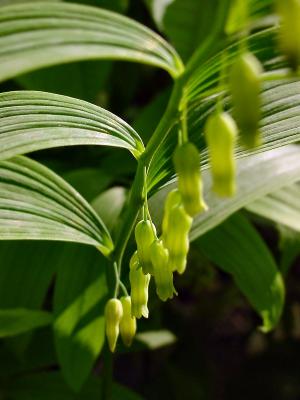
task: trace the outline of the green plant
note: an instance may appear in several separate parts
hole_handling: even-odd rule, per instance
[[[165,70],[173,81],[167,106],[146,144],[133,127],[112,113],[89,102],[62,95],[33,90],[3,91],[0,95],[0,239],[4,241],[28,240],[73,242],[79,244],[32,247],[32,243],[4,242],[0,250],[4,254],[20,253],[22,259],[16,264],[13,258],[4,263],[2,273],[28,265],[25,276],[26,290],[32,290],[32,301],[19,298],[0,309],[0,331],[3,338],[29,332],[38,327],[52,325],[58,362],[65,380],[73,390],[79,392],[88,378],[89,394],[81,393],[82,398],[96,398],[100,390],[108,399],[112,394],[117,398],[118,386],[112,384],[110,366],[112,357],[104,346],[104,368],[101,387],[91,379],[91,371],[104,345],[104,311],[107,300],[119,307],[109,334],[110,348],[114,351],[122,316],[121,292],[127,297],[131,285],[132,317],[148,317],[147,299],[151,272],[154,276],[158,296],[164,301],[176,294],[173,284],[173,271],[184,272],[189,244],[188,235],[210,260],[232,275],[237,285],[262,319],[261,331],[268,332],[279,322],[284,302],[284,284],[282,275],[269,249],[247,216],[237,213],[242,207],[299,232],[299,211],[293,202],[299,194],[300,150],[296,143],[299,139],[300,83],[296,75],[300,57],[294,47],[292,55],[286,44],[287,59],[282,55],[278,41],[278,21],[272,0],[239,0],[189,1],[197,12],[201,7],[214,14],[213,24],[204,25],[198,40],[183,40],[181,31],[172,20],[180,0],[175,0],[163,29],[175,46],[147,27],[118,13],[99,8],[62,2],[29,2],[0,6],[0,80],[19,79],[18,83],[32,87],[28,73],[37,69],[75,61],[104,59],[136,62]],[[23,155],[39,150],[76,145],[108,146],[129,151],[135,160],[135,172],[128,196],[122,190],[120,205],[111,206],[121,192],[104,192],[108,199],[98,198],[91,204],[64,179],[50,169]],[[231,112],[231,92],[239,127],[249,148],[258,144],[258,126],[263,143],[250,151],[239,143],[235,151],[237,175],[233,158],[235,131],[227,120],[221,122],[232,135],[221,150],[212,133],[207,137],[212,163],[215,192],[227,196],[236,192],[233,197],[219,198],[212,192],[208,152],[204,135],[204,127],[208,117],[218,112]],[[53,310],[41,311],[42,303],[55,273]],[[17,399],[17,389],[4,379],[3,394]],[[229,158],[220,168],[229,170],[225,177],[218,175],[217,159],[222,157],[223,150]],[[7,289],[7,299],[20,289],[11,283]],[[43,275],[36,279],[39,260],[43,260]],[[124,342],[129,345],[131,338],[123,325]],[[251,99],[241,104],[245,92],[252,90]],[[263,64],[264,72],[255,66],[254,55]],[[116,10],[122,12],[122,2],[113,1]],[[289,199],[280,190],[284,187],[291,191]],[[172,192],[176,185],[175,172],[177,172],[179,192]],[[133,254],[134,230],[138,252]],[[30,339],[28,333],[24,338],[24,349]],[[153,10],[157,3],[153,0],[148,6]],[[132,395],[123,392],[122,399]],[[217,123],[207,128],[210,132]],[[114,183],[114,170],[110,177]]]

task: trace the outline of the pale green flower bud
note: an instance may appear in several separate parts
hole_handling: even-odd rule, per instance
[[[211,169],[213,180],[213,189],[219,196],[232,196],[236,190],[236,164],[234,156],[234,148],[237,140],[238,130],[235,122],[231,116],[225,112],[213,114],[208,118],[205,127],[205,133],[210,159]]]
[[[131,316],[131,297],[129,296],[125,296],[120,298],[123,308],[123,316],[120,322],[120,332],[123,343],[128,347],[130,346],[135,336],[136,332],[136,318]]]
[[[110,350],[113,352],[115,351],[117,341],[119,334],[119,326],[121,319],[123,315],[123,310],[122,303],[117,298],[112,298],[106,303],[105,310],[105,322],[106,334]]]
[[[174,165],[178,178],[178,186],[186,212],[191,216],[193,216],[207,209],[207,207],[204,201],[202,193],[202,181],[200,173],[200,156],[198,150],[195,145],[190,142],[186,142],[176,148],[173,158]]]
[[[143,270],[144,274],[153,273],[153,268],[151,262],[150,251],[150,247],[152,243],[156,238],[156,229],[154,225],[151,221],[147,220],[147,221],[142,220],[136,225],[135,230],[135,237],[137,245],[137,251],[139,260]]]
[[[165,301],[170,298],[173,298],[174,293],[176,293],[173,283],[173,274],[168,262],[169,260],[168,250],[164,247],[162,241],[156,239],[151,246],[151,260],[153,265],[154,273],[154,277],[156,285],[156,290],[157,294],[162,301]]]
[[[148,301],[148,290],[150,279],[151,278],[150,274],[144,274],[140,265],[137,253],[136,251],[131,258],[130,263],[130,271],[129,276],[131,288],[131,313],[133,317],[139,318],[143,317],[148,318],[149,313],[147,305]]]
[[[289,63],[291,67],[296,72],[300,64],[300,0],[278,0],[278,10],[281,20],[280,30],[279,35],[279,42],[281,49],[286,56]]]
[[[251,52],[246,52],[236,58],[232,66],[230,76],[230,81],[233,105],[234,109],[234,116],[240,129],[243,142],[249,149],[259,145],[261,141],[259,129],[259,125],[261,114],[261,101],[260,97],[261,83],[261,77],[263,70],[259,61]]]

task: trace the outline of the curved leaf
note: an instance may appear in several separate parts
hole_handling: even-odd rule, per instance
[[[0,24],[0,81],[43,67],[77,60],[109,58],[140,62],[163,68],[174,77],[178,76],[182,71],[182,64],[179,57],[175,51],[167,42],[154,32],[133,20],[113,12],[95,7],[62,3],[40,2],[34,2],[17,5],[1,7]]]
[[[107,229],[94,211],[84,199],[70,186],[64,180],[42,165],[25,157],[17,157],[12,159],[0,162],[0,240],[32,239],[37,240],[53,240],[77,242],[96,246],[102,253],[107,254],[112,250],[113,245]]]
[[[300,232],[300,205],[299,201],[300,197],[300,188],[299,184],[293,184],[293,185],[285,187],[264,197],[260,198],[254,202],[247,205],[247,210],[269,219],[280,224],[282,224],[296,231]]]
[[[142,141],[136,132],[125,122],[113,114],[101,108],[80,100],[64,96],[42,92],[22,91],[0,93],[0,160],[37,150],[54,147],[76,145],[107,145],[129,149],[137,158],[144,148]]]
[[[268,332],[275,327],[279,320],[282,312],[284,301],[284,285],[282,277],[268,248],[256,231],[246,218],[239,214],[235,214],[229,218],[223,223],[199,238],[196,243],[208,258],[218,265],[219,267],[232,275],[237,285],[246,296],[255,309],[260,313],[264,324],[261,328],[264,332]]]

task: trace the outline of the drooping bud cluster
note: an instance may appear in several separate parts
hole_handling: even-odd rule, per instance
[[[153,275],[153,270],[151,261],[151,257],[150,246],[156,237],[156,229],[154,225],[151,221],[147,220],[142,220],[136,225],[135,232],[135,237],[137,245],[137,251],[138,257],[142,267],[144,274],[152,273]]]
[[[132,316],[131,305],[131,296],[125,296],[120,299],[112,298],[107,301],[105,308],[105,325],[106,335],[110,351],[114,353],[119,335],[120,333],[122,340],[125,346],[130,346],[132,342],[136,332],[136,319]]]

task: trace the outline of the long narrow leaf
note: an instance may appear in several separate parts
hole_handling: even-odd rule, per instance
[[[93,245],[99,248],[104,254],[108,254],[112,249],[112,242],[105,226],[87,202],[69,185],[61,178],[48,169],[36,162],[21,156],[12,159],[0,162],[0,240],[28,239],[41,240],[54,240],[78,242]]]
[[[113,12],[98,8],[74,4],[43,2],[34,2],[17,5],[1,7],[0,24],[0,81],[43,67],[77,60],[109,58],[140,62],[163,68],[175,77],[182,71],[182,65],[179,57],[171,46],[167,42],[154,32],[133,20]]]
[[[0,93],[0,160],[36,150],[60,146],[83,145],[106,145],[125,148],[129,149],[137,158],[144,148],[142,141],[136,132],[125,122],[110,112],[86,102],[69,97],[49,93],[26,91]]]

